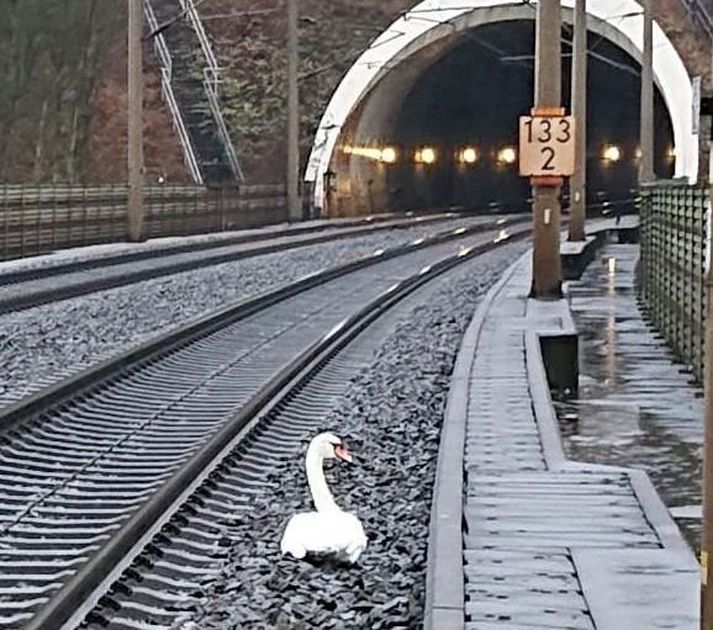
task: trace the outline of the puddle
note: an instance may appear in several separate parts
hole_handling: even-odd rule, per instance
[[[647,471],[664,501],[672,512],[690,545],[697,550],[700,530],[701,476],[703,433],[702,426],[703,406],[700,389],[691,383],[691,377],[685,366],[675,363],[669,350],[647,327],[638,310],[634,283],[638,245],[607,244],[589,267],[581,281],[568,283],[573,315],[580,335],[580,390],[577,398],[555,403],[567,457],[580,461],[640,468]]]

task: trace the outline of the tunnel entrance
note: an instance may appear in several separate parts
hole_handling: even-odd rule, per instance
[[[516,135],[518,117],[531,109],[533,89],[534,11],[527,5],[502,4],[501,0],[465,0],[456,8],[434,7],[428,2],[420,3],[386,29],[354,63],[331,98],[317,130],[305,177],[316,209],[323,216],[349,216],[376,212],[461,206],[478,210],[520,210],[529,195],[529,183],[517,175]],[[588,162],[590,203],[631,197],[637,182],[641,36],[640,10],[633,0],[604,0],[589,9],[589,115]],[[654,26],[654,69],[656,80],[656,171],[659,178],[684,177],[694,182],[698,171],[698,137],[693,133],[691,117],[692,87],[683,63],[663,31]],[[563,2],[563,105],[569,106],[572,10]],[[631,16],[622,20],[622,8],[632,8]]]
[[[385,165],[386,203],[391,210],[400,211],[459,207],[476,211],[525,211],[530,193],[529,181],[518,176],[516,156],[518,117],[531,109],[534,87],[534,20],[517,20],[483,25],[464,34],[460,43],[451,48],[422,73],[402,100],[392,128],[380,138],[384,145],[395,149],[397,161]],[[640,89],[640,65],[622,49],[600,36],[590,32],[588,39],[588,203],[595,207],[606,201],[632,200],[636,193],[638,164]],[[655,90],[656,172],[659,177],[670,178],[673,174],[673,132],[669,114],[660,92]],[[563,44],[563,104],[570,110],[571,46]],[[563,42],[572,41],[571,27],[564,26]],[[433,163],[423,163],[423,149],[433,149],[427,156]]]

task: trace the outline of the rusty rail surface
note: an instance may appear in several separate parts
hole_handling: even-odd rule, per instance
[[[109,185],[86,188],[77,186],[26,186],[0,185],[0,261],[50,252],[57,249],[127,240],[127,185]],[[213,189],[191,186],[153,186],[146,188],[146,237],[151,238],[251,228],[286,220],[284,185],[267,184]]]
[[[703,377],[704,352],[705,292],[704,280],[707,234],[707,189],[695,186],[658,184],[646,188],[642,193],[640,238],[641,246],[641,263],[640,270],[642,306],[651,322],[663,336],[678,359],[689,366],[699,382]]]

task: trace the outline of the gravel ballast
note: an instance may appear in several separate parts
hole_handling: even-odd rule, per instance
[[[273,472],[274,489],[257,497],[252,512],[226,523],[216,578],[204,583],[202,591],[182,607],[184,611],[174,627],[182,630],[252,628],[259,629],[366,628],[421,628],[423,616],[428,529],[440,429],[454,360],[463,334],[481,297],[507,267],[528,246],[515,242],[482,257],[445,277],[388,335],[372,364],[354,379],[339,404],[329,415],[323,427],[343,437],[355,456],[355,465],[327,464],[327,479],[339,505],[359,515],[369,539],[368,547],[355,566],[316,566],[279,555],[279,539],[291,513],[313,510],[307,487],[303,458],[310,435],[296,449],[298,454]]]
[[[305,275],[431,234],[469,224],[472,220],[461,219],[434,225],[395,230],[226,263],[163,277],[0,316],[0,363],[3,367],[0,379],[0,408],[90,365],[208,312],[292,282]]]

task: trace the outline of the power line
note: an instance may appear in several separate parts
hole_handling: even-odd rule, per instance
[[[465,32],[465,36],[469,39],[489,50],[499,56],[501,61],[514,62],[529,68],[529,64],[523,62],[532,60],[533,56],[508,56],[505,52],[474,34],[471,29]],[[595,46],[588,48],[587,55],[620,70],[634,75],[639,77],[640,72],[628,65],[616,61],[604,55],[594,52],[594,48],[605,38],[601,35],[600,42],[595,43]],[[446,24],[455,28],[455,25],[449,20],[438,20],[437,18],[415,17],[417,19],[438,24]],[[643,12],[633,12],[611,17],[615,19],[633,17],[639,15],[643,15]],[[523,5],[528,5],[534,12],[536,9],[529,0],[523,0]],[[563,37],[562,42],[571,47],[572,41]],[[422,12],[428,12],[441,11],[444,9],[423,9]]]
[[[684,6],[692,20],[704,29],[709,38],[713,39],[713,19],[707,9],[702,3],[701,0],[681,0]]]
[[[239,12],[227,13],[203,14],[200,18],[204,21],[211,21],[211,20],[236,18],[253,17],[265,15],[270,15],[283,11],[282,7],[276,7]]]

